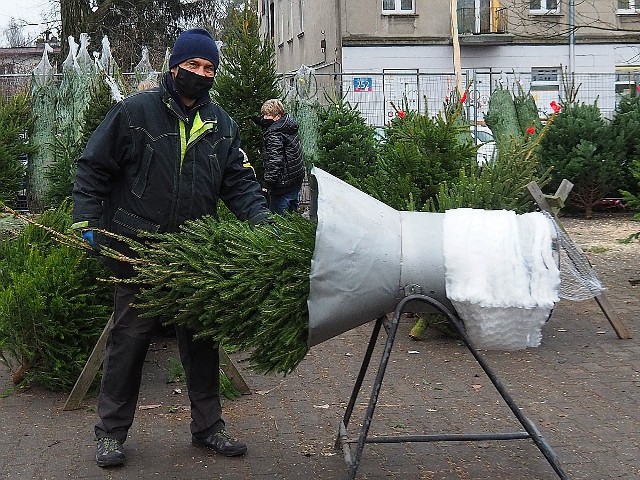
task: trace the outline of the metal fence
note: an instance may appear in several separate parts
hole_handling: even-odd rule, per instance
[[[385,71],[381,73],[316,73],[312,71],[283,77],[282,84],[289,97],[326,104],[328,98],[343,97],[358,108],[369,124],[381,128],[400,110],[413,110],[433,116],[442,110],[444,103],[456,88],[456,78],[454,74],[422,73],[403,71]],[[483,119],[488,110],[491,93],[497,88],[509,88],[512,92],[531,91],[538,107],[540,117],[544,119],[553,112],[549,104],[553,101],[560,102],[572,97],[579,101],[591,104],[596,102],[605,118],[612,118],[621,95],[637,88],[640,83],[639,75],[607,73],[599,74],[564,74],[557,71],[545,72],[501,72],[482,70],[468,70],[463,73],[462,83],[470,89],[466,104],[467,116],[472,123],[483,123]]]
[[[326,104],[333,98],[344,98],[358,108],[369,124],[381,128],[401,110],[413,110],[433,116],[442,110],[444,103],[456,88],[456,76],[448,73],[421,73],[403,70],[386,70],[381,73],[362,72],[336,73],[321,73],[307,67],[294,75],[285,75],[281,77],[282,86],[288,98],[295,98],[302,101]],[[482,124],[488,110],[491,93],[497,88],[509,88],[512,92],[531,91],[543,120],[552,112],[550,105],[552,101],[561,102],[573,95],[576,100],[591,104],[596,102],[605,118],[612,118],[617,103],[622,95],[634,90],[640,91],[640,72],[589,74],[578,74],[568,75],[557,70],[540,70],[527,72],[479,70],[467,70],[463,72],[462,83],[470,89],[465,105],[467,117],[472,124]],[[7,98],[30,85],[32,75],[0,75],[0,94]],[[310,199],[306,181],[301,198],[302,205],[307,206]],[[125,78],[132,78],[132,74],[125,74]]]
[[[431,115],[438,114],[447,98],[456,87],[456,77],[451,73],[421,73],[403,70],[386,70],[381,73],[321,73],[308,69],[302,73],[282,76],[282,86],[288,97],[325,104],[332,98],[344,97],[353,105],[357,106],[367,121],[373,126],[382,127],[395,115],[397,110],[414,110]],[[494,89],[508,87],[513,93],[522,90],[533,92],[542,119],[551,113],[550,102],[567,100],[572,91],[577,92],[576,99],[586,103],[597,103],[604,117],[611,119],[620,96],[640,86],[640,72],[576,74],[570,75],[557,71],[514,72],[483,70],[465,70],[461,82],[470,89],[466,105],[468,118],[472,122],[482,123],[488,108],[490,95]],[[22,74],[0,75],[0,95],[9,98],[18,91],[29,87],[32,76]],[[124,74],[125,78],[133,78],[132,74]]]
[[[4,75],[0,75],[0,95],[6,99],[10,98],[20,91],[23,91],[29,88],[31,80],[31,75],[17,74],[6,74]]]

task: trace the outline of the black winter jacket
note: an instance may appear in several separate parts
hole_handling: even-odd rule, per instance
[[[303,182],[305,170],[299,138],[297,133],[299,128],[294,119],[285,113],[282,117],[265,129],[264,136],[264,142],[262,154],[264,173],[264,186],[273,194],[283,194],[300,188]]]
[[[115,233],[135,238],[138,231],[157,232],[176,231],[183,222],[207,215],[217,216],[217,202],[220,198],[238,218],[256,223],[263,221],[268,216],[268,210],[252,167],[245,161],[240,149],[240,140],[237,124],[222,108],[212,103],[207,93],[186,115],[170,93],[171,79],[166,76],[160,87],[132,94],[116,104],[91,136],[78,162],[76,178],[73,190],[74,208],[74,222],[86,222],[89,227],[99,227]],[[130,276],[134,270],[122,264],[110,265],[120,276]],[[181,141],[181,127],[186,125],[184,137],[186,141]],[[111,245],[122,251],[122,244]]]

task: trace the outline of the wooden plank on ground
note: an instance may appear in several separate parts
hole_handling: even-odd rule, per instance
[[[75,410],[82,407],[84,398],[95,378],[101,366],[104,359],[108,335],[113,321],[113,314],[109,320],[92,351],[62,410]],[[238,370],[221,345],[219,349],[220,367],[221,369],[229,379],[236,390],[243,395],[251,394],[251,391]]]
[[[108,335],[113,321],[113,314],[112,314],[90,355],[65,404],[62,410],[73,410],[81,408],[85,396],[96,376],[102,364],[104,357]]]
[[[251,394],[251,390],[248,386],[238,370],[224,349],[220,346],[219,350],[220,364],[220,368],[229,379],[236,390],[243,395]]]

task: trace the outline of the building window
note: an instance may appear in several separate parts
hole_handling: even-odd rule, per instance
[[[272,0],[269,5],[269,15],[268,19],[269,23],[269,35],[272,41],[274,40],[275,36],[275,6]]]
[[[530,13],[560,13],[559,2],[558,0],[530,0]]]
[[[488,33],[492,31],[491,25],[492,21],[492,17],[491,0],[459,0],[457,12],[458,26],[459,33],[466,34]]]
[[[615,85],[616,99],[616,103],[624,96],[632,95],[640,92],[640,66],[633,66],[629,67],[616,67],[616,80]]]
[[[640,7],[640,3],[636,0],[618,0],[618,5],[617,7],[618,11],[635,13],[637,7]]]
[[[383,0],[382,5],[382,14],[411,14],[415,12],[414,0]]]

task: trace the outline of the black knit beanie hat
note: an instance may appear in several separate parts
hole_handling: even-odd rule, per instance
[[[219,54],[217,46],[210,34],[204,29],[197,28],[185,31],[178,36],[174,44],[169,60],[169,69],[189,59],[198,57],[208,60],[212,63],[217,71],[219,63]]]

